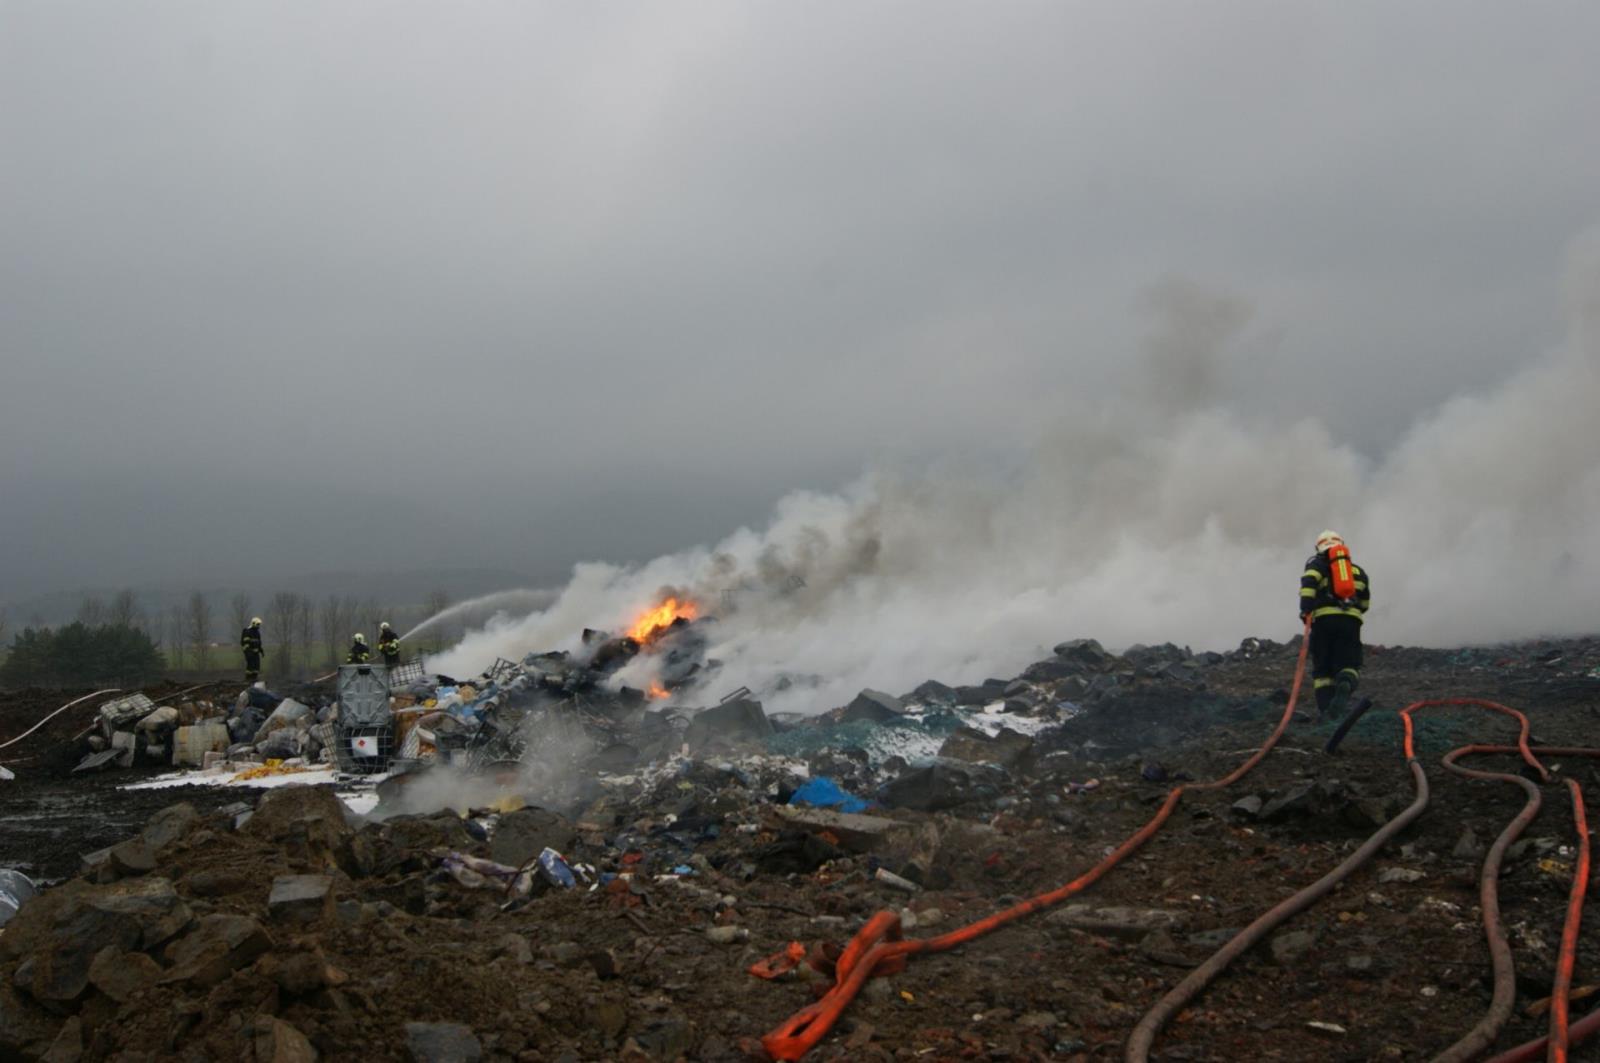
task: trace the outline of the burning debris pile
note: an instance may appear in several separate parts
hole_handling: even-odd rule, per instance
[[[94,725],[77,736],[83,754],[75,773],[153,763],[234,773],[259,768],[294,771],[325,763],[351,775],[410,769],[436,761],[481,766],[521,761],[548,730],[555,712],[571,725],[584,724],[603,747],[621,726],[643,724],[646,704],[692,688],[714,673],[718,664],[705,658],[707,638],[693,626],[699,610],[670,596],[618,636],[594,630],[583,631],[581,654],[560,651],[530,654],[520,662],[498,661],[486,673],[466,682],[426,673],[420,660],[393,670],[367,665],[342,667],[336,697],[312,684],[299,692],[302,700],[277,694],[259,682],[240,692],[231,703],[196,696],[159,706],[142,693],[102,703]],[[642,657],[651,663],[652,677],[646,691],[610,681],[621,668]],[[636,757],[636,749],[612,749],[609,757]]]
[[[136,756],[194,741],[177,730],[219,724],[229,736],[214,772],[274,750],[296,754],[270,770],[311,766],[376,783],[353,802],[329,785],[240,791],[236,803],[201,812],[198,800],[164,808],[136,836],[84,855],[78,875],[25,901],[0,938],[0,1056],[61,1059],[155,1056],[300,1060],[353,1054],[424,1060],[746,1060],[761,1051],[755,1039],[830,985],[838,945],[883,909],[912,934],[939,934],[1077,876],[1146,819],[1174,780],[1217,777],[1260,740],[1282,709],[1297,647],[1252,638],[1228,655],[1138,645],[1116,656],[1091,639],[1067,641],[1017,676],[962,686],[929,681],[898,695],[870,689],[818,716],[770,715],[742,688],[702,708],[685,705],[717,674],[696,628],[713,620],[679,613],[640,631],[585,636],[580,653],[536,653],[465,680],[414,672],[382,692],[383,734],[369,746],[387,772],[360,772],[359,682],[325,704],[307,690],[268,706],[262,692],[180,711],[170,734],[154,727]],[[852,1015],[815,1053],[826,1060],[948,1057],[1088,1060],[1114,1051],[1147,1002],[1279,894],[1282,880],[1305,881],[1404,802],[1386,722],[1375,720],[1341,754],[1337,779],[1310,771],[1304,750],[1267,760],[1250,790],[1192,807],[1154,851],[1082,898],[955,957],[868,981]],[[1331,1027],[1351,1058],[1387,1058],[1401,957],[1375,959],[1369,940],[1430,929],[1461,952],[1472,945],[1452,928],[1472,901],[1478,853],[1460,834],[1493,835],[1494,802],[1412,835],[1379,884],[1298,934],[1356,949],[1308,949],[1292,934],[1273,939],[1270,956],[1307,992],[1338,983],[1343,992],[1295,1000],[1312,1024],[1280,1023],[1259,995],[1247,1014],[1203,1010],[1171,1034],[1184,1058],[1210,1058],[1208,1043],[1247,1059],[1272,1051],[1323,1059]],[[1511,659],[1374,648],[1373,672],[1400,665],[1411,682],[1588,682],[1600,645],[1572,644]],[[1467,1025],[1474,965],[1463,957],[1455,994],[1431,1002],[1427,1023]],[[1507,875],[1545,891],[1560,847],[1542,838]],[[615,681],[630,661],[650,663],[669,699]],[[157,710],[124,699],[99,715],[123,734]],[[1237,875],[1241,861],[1273,873]]]
[[[82,741],[81,772],[153,762],[236,777],[332,770],[343,776],[391,776],[391,788],[410,786],[408,776],[439,767],[467,773],[524,771],[541,801],[561,801],[572,783],[599,773],[625,771],[677,755],[705,756],[752,737],[774,752],[828,758],[852,786],[874,787],[913,761],[931,757],[1016,763],[1039,735],[1084,712],[1123,700],[1200,690],[1202,669],[1225,658],[1173,646],[1135,647],[1116,658],[1091,639],[1066,642],[1015,678],[954,687],[931,680],[899,697],[866,689],[847,705],[813,717],[785,713],[769,720],[748,687],[728,692],[709,708],[688,704],[710,689],[720,663],[706,654],[715,620],[687,598],[666,594],[619,633],[585,629],[575,651],[533,652],[518,661],[498,660],[482,674],[464,680],[428,673],[420,661],[393,670],[359,664],[341,667],[336,694],[311,685],[285,697],[256,683],[229,702],[199,698],[158,706],[142,694],[107,702]],[[1269,652],[1273,644],[1251,639],[1234,656]],[[1145,743],[1171,734],[1138,735]],[[638,675],[638,688],[623,680]]]
[[[472,1052],[539,1058],[675,1058],[696,1046],[702,1059],[735,1056],[740,1005],[716,1029],[675,1011],[637,1013],[619,982],[641,958],[634,930],[655,940],[671,926],[692,933],[665,947],[678,963],[725,965],[727,949],[751,948],[751,923],[785,908],[797,876],[827,887],[813,918],[830,927],[892,895],[904,899],[971,879],[964,855],[996,815],[1060,813],[1063,801],[1099,788],[1079,775],[1109,766],[1079,759],[1072,723],[1139,691],[1199,691],[1204,663],[1173,647],[1115,658],[1091,641],[1068,643],[1017,679],[956,688],[931,681],[901,697],[865,690],[850,704],[813,718],[769,717],[745,690],[703,709],[679,708],[603,682],[621,660],[659,655],[663,687],[685,690],[715,666],[696,657],[695,619],[682,615],[621,637],[588,637],[589,659],[554,652],[501,663],[468,683],[418,674],[390,694],[395,741],[371,816],[356,815],[326,787],[290,786],[206,815],[183,803],[159,813],[138,836],[84,856],[81,875],[25,906],[0,940],[0,1051],[93,1059],[123,1051],[298,1059],[368,1044],[420,1058],[476,1058]],[[130,697],[100,707],[93,758],[148,757],[235,771],[248,759],[339,760],[340,702],[313,705],[250,688],[233,703],[185,702],[168,710]],[[396,964],[435,985],[446,958],[482,967],[479,1008],[464,1017],[457,1008],[419,1004],[400,989]],[[430,1056],[429,1044],[477,1045],[464,1057]],[[935,926],[942,914],[925,902],[916,918]],[[489,1015],[527,1014],[511,1028]]]

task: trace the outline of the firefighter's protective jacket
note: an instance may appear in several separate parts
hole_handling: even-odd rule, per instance
[[[1301,615],[1310,614],[1314,620],[1326,616],[1350,616],[1361,621],[1370,606],[1370,590],[1367,572],[1352,561],[1356,589],[1354,597],[1347,600],[1333,595],[1328,558],[1325,553],[1318,553],[1307,560],[1302,576],[1297,607]]]

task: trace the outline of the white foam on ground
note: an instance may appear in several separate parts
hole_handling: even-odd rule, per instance
[[[964,716],[964,722],[991,737],[997,736],[1003,728],[1028,736],[1033,736],[1060,723],[1057,719],[1027,716],[1004,712],[1004,702],[994,702],[984,707],[981,712]]]
[[[309,768],[303,771],[244,779],[237,778],[238,772],[209,772],[201,770],[187,770],[170,773],[120,787],[126,790],[160,789],[191,785],[232,788],[268,789],[297,785],[324,785],[336,782],[336,771],[331,765]],[[359,789],[338,789],[335,793],[351,811],[364,815],[370,813],[378,802],[378,795],[370,786]],[[367,778],[374,784],[387,776],[375,775]]]
[[[166,788],[187,785],[226,787],[273,788],[285,785],[316,785],[334,781],[334,770],[332,766],[309,768],[303,771],[243,779],[236,778],[240,772],[222,772],[195,770],[174,772],[120,787],[129,790]]]
[[[349,791],[344,790],[336,791],[337,795],[349,810],[359,815],[368,815],[374,810],[379,802],[379,797],[374,789],[363,789],[365,790]]]

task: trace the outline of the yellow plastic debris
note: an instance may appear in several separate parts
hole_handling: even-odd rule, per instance
[[[281,760],[276,760],[242,771],[233,776],[233,782],[246,781],[274,776],[300,773],[309,769],[298,766],[284,766]]]
[[[901,990],[899,996],[908,1003],[911,1003],[915,1001],[914,995],[909,991]]]
[[[515,794],[502,796],[488,807],[493,811],[504,814],[519,810],[527,806],[523,797]]]

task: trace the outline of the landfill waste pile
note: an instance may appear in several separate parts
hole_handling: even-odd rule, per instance
[[[196,694],[164,690],[96,699],[50,737],[65,755],[8,761],[17,777],[0,787],[28,841],[1,846],[0,1059],[309,1059],[349,1057],[420,1060],[1089,1059],[1121,1058],[1146,1013],[1258,917],[1348,859],[1375,832],[1394,832],[1335,890],[1265,936],[1160,1029],[1152,1059],[1430,1059],[1479,1023],[1495,994],[1479,899],[1484,856],[1521,802],[1517,789],[1442,771],[1438,758],[1465,743],[1515,741],[1514,724],[1465,709],[1420,711],[1411,725],[1433,804],[1409,820],[1414,784],[1401,750],[1405,704],[1474,696],[1525,710],[1537,748],[1586,745],[1600,720],[1600,641],[1580,640],[1454,651],[1371,647],[1362,689],[1380,700],[1329,753],[1336,724],[1295,709],[1277,746],[1233,786],[1204,790],[1262,748],[1292,702],[1299,643],[1251,639],[1225,655],[1142,645],[1114,655],[1091,639],[1069,640],[1013,678],[860,695],[815,716],[770,715],[747,689],[712,693],[717,672],[690,617],[637,637],[586,633],[582,650],[498,662],[481,676],[383,675],[381,742],[351,719],[352,686]],[[1573,943],[1576,978],[1561,994],[1556,975],[1570,888],[1582,857],[1565,790],[1547,786],[1544,807],[1498,868],[1498,904],[1517,968],[1511,1007],[1490,1042],[1500,1051],[1547,1034],[1554,995],[1578,1023],[1600,1000],[1600,933],[1588,919]],[[1117,864],[1074,894],[949,949],[888,958],[862,975],[852,937],[934,941],[1073,882],[1113,856]],[[67,867],[25,830],[36,816],[85,840]],[[639,654],[660,654],[659,690],[630,690],[612,681]],[[1544,755],[1552,779],[1600,784],[1600,759]],[[780,1035],[825,1012],[829,1027],[802,1051]],[[1141,846],[1124,852],[1128,840],[1164,811],[1171,818]],[[95,830],[132,807],[140,819],[111,838]],[[135,788],[177,766],[189,769],[172,789]],[[1517,758],[1485,753],[1474,766],[1512,773]],[[86,796],[65,821],[51,809],[74,791]]]
[[[351,666],[340,670],[340,688],[332,691],[312,685],[285,697],[256,682],[229,700],[194,695],[159,706],[143,692],[103,702],[92,726],[75,736],[83,755],[72,771],[82,773],[160,763],[230,774],[254,768],[289,770],[328,763],[349,772],[376,774],[437,762],[479,767],[517,762],[539,753],[552,725],[610,748],[608,759],[632,764],[641,751],[609,741],[625,731],[638,741],[666,741],[672,729],[665,717],[646,713],[646,703],[703,680],[717,665],[704,659],[706,638],[686,616],[677,615],[621,637],[586,629],[582,637],[584,653],[555,652],[529,655],[520,663],[499,660],[485,673],[466,682],[426,673],[420,659],[391,671],[377,666]],[[657,661],[658,676],[649,692],[606,683],[616,671],[643,652]],[[380,692],[381,716],[375,720],[360,716],[352,692],[367,676]]]
[[[72,769],[76,773],[133,767],[137,763],[162,764],[191,768],[209,768],[225,762],[297,759],[303,763],[321,759],[323,748],[314,725],[336,715],[336,707],[322,705],[320,712],[301,702],[274,694],[258,683],[244,690],[230,703],[200,697],[158,706],[143,692],[102,703],[93,727],[80,738],[85,747],[83,758]]]

